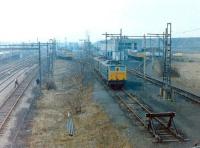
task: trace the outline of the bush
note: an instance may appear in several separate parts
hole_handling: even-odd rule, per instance
[[[180,77],[180,72],[179,74],[178,68],[174,67],[172,67],[171,70],[171,76],[174,77]]]
[[[46,89],[49,90],[54,89],[55,91],[56,87],[55,82],[52,80],[48,80],[46,84]]]
[[[159,76],[162,77],[163,75],[164,66],[163,61],[158,61],[157,64],[158,66],[156,71],[157,71]],[[171,69],[171,77],[180,77],[180,75],[179,71],[177,67],[172,66]]]

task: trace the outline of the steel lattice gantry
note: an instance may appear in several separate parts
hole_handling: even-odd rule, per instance
[[[167,23],[167,27],[165,31],[164,42],[165,40],[164,57],[164,61],[163,76],[164,87],[165,93],[165,98],[170,99],[171,99],[171,87],[170,89],[171,83],[171,23]]]

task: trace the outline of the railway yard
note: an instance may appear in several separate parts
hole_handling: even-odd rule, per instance
[[[199,84],[196,83],[193,90],[193,82],[199,79],[193,75],[193,81],[185,84],[181,81],[188,80],[183,71],[178,78],[174,77],[170,87],[173,93],[171,99],[166,99],[161,96],[160,89],[163,85],[162,77],[148,70],[145,76],[142,71],[137,69],[144,63],[131,58],[126,61],[127,71],[127,79],[125,85],[120,89],[114,89],[105,83],[101,74],[94,68],[93,59],[87,56],[87,52],[83,51],[75,52],[73,58],[51,58],[54,52],[48,52],[43,48],[46,52],[42,52],[42,56],[38,64],[37,52],[31,56],[27,54],[18,58],[11,59],[0,65],[0,137],[0,147],[100,147],[137,147],[141,148],[152,147],[158,147],[165,148],[172,147],[185,148],[197,146],[199,145],[200,130],[199,126],[200,120],[200,97],[197,90]],[[192,65],[199,64],[198,56],[196,61],[186,63]],[[147,64],[147,70],[152,68],[152,64]],[[69,124],[69,114],[71,114],[72,121]],[[174,65],[183,64],[176,61]],[[178,69],[186,72],[188,70]],[[43,81],[41,83],[38,79]]]
[[[30,0],[2,1],[0,3],[0,16],[1,20],[0,29],[0,148],[200,148],[200,21],[196,18],[200,18],[199,0],[168,0],[164,1],[156,0],[125,0],[121,1],[109,0]]]

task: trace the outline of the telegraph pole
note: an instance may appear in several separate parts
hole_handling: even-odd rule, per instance
[[[163,34],[152,34],[150,35],[155,35],[159,37],[160,36],[162,35],[163,39],[162,38],[163,42],[163,61],[164,59],[163,66],[163,83],[164,83],[162,87],[161,89],[160,87],[160,95],[165,99],[172,99],[172,95],[171,82],[171,41],[172,43],[171,38],[171,32],[172,34],[171,27],[171,23],[167,23],[167,26],[164,33],[163,31]]]
[[[144,33],[144,57],[143,61],[144,61],[143,65],[143,69],[144,79],[146,78],[146,37]]]
[[[106,36],[105,37],[106,42],[105,40],[106,44],[106,60],[107,58],[107,49],[108,51],[107,46],[107,44],[108,40],[107,42],[108,37],[116,37],[120,38],[120,36],[122,36],[121,32],[122,34],[121,30],[119,34],[111,34],[109,33],[108,35],[107,31],[105,34],[101,34]]]
[[[152,53],[151,57],[152,55],[151,59],[152,57],[152,68],[153,70],[154,60],[154,48],[152,46],[152,40],[150,35],[150,49]]]
[[[161,55],[160,52],[161,49],[160,44],[160,38],[158,38],[158,48],[159,46],[158,50],[159,54],[159,59]]]
[[[107,58],[107,36],[108,38],[107,34],[108,35],[106,31],[105,35],[106,43],[106,60]]]
[[[164,59],[165,51],[165,32],[163,32],[163,51],[162,55],[163,53],[163,57]]]
[[[49,40],[50,44],[49,42],[50,46],[50,53],[51,51],[50,58],[50,65],[51,77],[53,74],[54,63],[53,65],[54,61],[55,49],[55,41],[52,39]]]
[[[52,47],[53,45],[52,50],[52,77],[53,75],[54,66],[55,54],[55,41],[53,39],[52,43]]]
[[[50,70],[49,65],[49,46],[48,41],[46,47],[47,45],[46,49],[47,47],[47,72],[48,74],[47,73],[48,77],[48,81],[49,79],[49,68]]]
[[[40,91],[41,91],[42,83],[42,76],[41,63],[41,55],[40,42],[38,42],[38,47],[39,61],[39,74],[40,84],[39,82],[40,87]]]
[[[165,34],[165,42],[164,59],[164,69],[163,74],[164,90],[164,98],[167,99],[172,99],[172,95],[171,82],[171,23],[167,23],[167,26]]]
[[[120,34],[119,45],[118,49],[120,53],[118,54],[120,54],[120,58],[119,58],[121,62],[122,60],[122,29],[120,29]]]

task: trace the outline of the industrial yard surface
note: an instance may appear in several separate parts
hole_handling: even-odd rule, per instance
[[[82,63],[87,61],[87,59],[77,60],[63,60],[57,59],[55,62],[55,69],[52,77],[49,78],[51,89],[46,89],[50,87],[44,84],[41,96],[36,97],[35,101],[28,103],[31,104],[30,109],[16,138],[12,145],[26,147],[100,147],[123,147],[127,148],[132,147],[146,148],[147,144],[149,148],[157,147],[162,148],[175,147],[180,148],[184,147],[186,148],[198,143],[199,132],[199,118],[198,105],[185,101],[179,97],[176,98],[176,102],[167,101],[159,97],[159,89],[152,85],[146,83],[145,88],[143,85],[143,81],[129,74],[129,80],[124,88],[132,90],[136,94],[142,98],[144,102],[158,112],[175,111],[177,115],[176,116],[175,121],[177,128],[184,129],[183,131],[190,139],[190,141],[182,143],[171,143],[161,144],[152,142],[152,135],[145,131],[144,127],[138,126],[138,122],[130,120],[129,115],[121,109],[118,103],[105,89],[91,67]],[[71,137],[67,127],[68,113],[71,113],[73,121],[74,129],[73,135]],[[180,77],[175,79],[180,79],[185,80],[185,77],[181,76],[188,73],[182,72]],[[39,93],[37,86],[35,92],[33,92],[33,96]],[[188,68],[197,63],[185,61],[189,64],[191,64]],[[178,70],[188,71],[179,66]],[[174,81],[175,77],[172,82],[180,85],[179,81]],[[131,59],[130,64],[131,64],[135,61]],[[15,121],[12,126],[14,131]],[[184,86],[192,84],[191,82]],[[182,64],[182,62],[178,62],[178,64]],[[193,79],[199,79],[194,77],[193,77]]]
[[[77,147],[114,147],[112,148],[121,147],[132,147],[128,141],[113,124],[105,112],[94,100],[93,91],[95,92],[93,85],[88,86],[85,90],[83,100],[81,100],[81,112],[77,113],[73,112],[74,106],[69,103],[76,99],[78,92],[74,91],[73,87],[70,86],[75,82],[77,86],[79,81],[71,82],[72,78],[70,73],[71,67],[74,63],[70,61],[57,60],[55,64],[55,69],[54,78],[57,90],[49,90],[43,89],[43,95],[37,99],[35,106],[31,112],[31,114],[34,114],[32,119],[27,119],[31,121],[31,126],[29,125],[22,130],[21,135],[23,135],[28,131],[28,135],[20,139],[18,142],[22,141],[25,143],[22,145],[29,147],[70,147],[68,148]],[[71,111],[73,120],[75,127],[75,134],[70,137],[66,126],[67,122],[67,113]],[[62,82],[63,78],[65,79],[64,83]],[[67,88],[71,87],[71,91]],[[29,121],[25,121],[26,124]]]
[[[1,20],[0,31],[0,148],[200,148],[200,20],[200,0],[125,0],[121,1],[111,0],[17,0],[0,0],[0,16]]]

